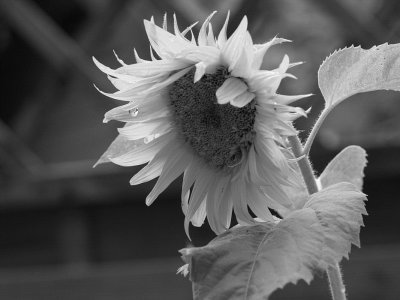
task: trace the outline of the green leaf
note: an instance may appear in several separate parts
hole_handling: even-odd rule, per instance
[[[325,262],[329,264],[338,263],[344,257],[348,258],[352,243],[360,248],[359,232],[360,234],[360,227],[364,225],[362,215],[367,215],[365,207],[366,195],[360,192],[356,186],[347,182],[341,182],[324,189],[317,193],[311,195],[309,200],[303,209],[312,208],[315,212],[321,224],[325,241],[323,252]]]
[[[343,256],[347,257],[350,250],[351,243],[359,244],[358,235],[362,221],[362,214],[366,213],[364,206],[365,195],[358,191],[356,187],[349,183],[339,183],[310,196],[304,208],[293,212],[283,219],[275,223],[271,222],[265,222],[249,226],[237,226],[219,236],[203,247],[181,249],[182,257],[187,264],[179,270],[185,273],[189,272],[193,285],[194,299],[219,299],[244,300],[267,299],[272,292],[290,282],[295,283],[301,278],[309,283],[312,279],[314,271],[324,270],[340,261]]]
[[[325,188],[337,183],[344,182],[349,182],[353,184],[360,190],[362,190],[364,173],[364,169],[367,163],[366,152],[362,147],[356,146],[348,146],[339,153],[327,166],[319,178],[322,188]]]
[[[383,44],[367,50],[354,46],[336,51],[323,62],[318,72],[318,83],[325,100],[327,109],[329,110],[347,98],[358,93],[379,90],[389,90],[400,91],[400,44],[395,44],[391,45]]]

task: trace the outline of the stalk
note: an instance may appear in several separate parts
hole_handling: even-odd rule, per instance
[[[304,157],[298,160],[298,164],[301,172],[309,194],[312,194],[318,192],[318,188],[317,184],[311,164],[309,160],[308,153],[304,153],[303,147],[298,137],[299,136],[292,136],[288,138],[294,154],[296,158],[303,156]],[[335,267],[328,267],[327,273],[332,297],[333,300],[346,300],[346,294],[341,272],[339,265],[337,263]]]

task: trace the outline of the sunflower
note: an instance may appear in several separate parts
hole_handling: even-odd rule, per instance
[[[210,21],[215,11],[203,23],[196,39],[192,30],[196,23],[181,32],[174,14],[174,34],[167,31],[166,15],[162,27],[155,25],[153,18],[143,21],[150,44],[151,60],[144,60],[134,51],[137,64],[126,64],[116,56],[121,65],[118,69],[111,69],[94,60],[99,69],[105,73],[118,91],[104,94],[127,103],[105,113],[105,121],[114,120],[125,122],[125,126],[119,129],[120,139],[135,141],[137,145],[124,150],[118,155],[107,158],[114,163],[123,166],[132,166],[147,163],[130,181],[133,186],[160,177],[146,199],[146,204],[150,205],[176,178],[183,174],[182,191],[182,208],[185,215],[185,229],[188,234],[189,224],[201,227],[206,217],[212,230],[218,234],[229,228],[233,210],[239,223],[247,224],[255,222],[251,212],[264,221],[272,219],[269,207],[283,214],[294,206],[284,187],[302,184],[290,162],[290,152],[286,145],[286,137],[297,134],[291,125],[291,121],[307,114],[300,108],[287,105],[308,95],[291,96],[276,94],[282,78],[294,76],[286,71],[297,63],[289,64],[289,58],[285,55],[278,68],[271,70],[260,70],[264,56],[271,46],[288,41],[277,37],[263,44],[254,44],[247,28],[246,15],[233,34],[227,39],[228,16],[218,36],[214,36]],[[190,32],[191,38],[186,37]]]

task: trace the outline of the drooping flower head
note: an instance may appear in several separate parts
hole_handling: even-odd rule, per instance
[[[167,32],[166,16],[162,27],[156,26],[153,19],[143,21],[150,43],[152,60],[144,60],[135,52],[136,64],[127,65],[117,57],[122,66],[114,71],[94,60],[96,64],[109,78],[118,91],[114,93],[102,93],[114,99],[126,101],[124,105],[115,108],[105,114],[105,121],[114,120],[125,122],[125,126],[119,129],[120,136],[115,141],[113,147],[122,141],[133,141],[134,146],[126,148],[120,155],[107,157],[111,161],[124,167],[148,163],[131,179],[130,184],[138,184],[160,177],[145,200],[149,206],[167,186],[183,173],[182,194],[182,208],[185,215],[185,231],[191,223],[196,226],[202,225],[206,216],[211,227],[218,234],[230,227],[232,210],[241,224],[255,222],[249,210],[264,221],[272,218],[269,207],[283,213],[294,205],[285,192],[285,186],[296,184],[297,179],[288,159],[285,138],[296,133],[290,122],[306,113],[300,108],[288,106],[291,102],[309,95],[286,96],[276,93],[282,78],[294,76],[287,73],[288,69],[297,64],[290,64],[286,54],[276,70],[260,70],[264,56],[271,46],[288,40],[275,38],[265,44],[254,44],[247,29],[247,17],[243,19],[233,34],[227,39],[228,15],[220,33],[215,38],[210,21],[215,12],[205,20],[196,39],[192,31],[194,24],[181,32],[174,14],[174,33]]]

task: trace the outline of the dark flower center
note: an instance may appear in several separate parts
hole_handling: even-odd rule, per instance
[[[256,110],[254,106],[254,100],[242,108],[238,108],[229,104],[221,105],[217,103],[216,92],[222,85],[229,76],[227,69],[219,69],[213,74],[205,74],[199,82],[194,83],[194,70],[192,70],[171,85],[169,92],[170,102],[175,115],[176,124],[184,138],[186,143],[190,145],[197,154],[201,157],[210,165],[219,169],[225,170],[229,167],[233,167],[241,162],[243,155],[243,151],[247,151],[253,140],[254,132],[253,128],[254,124]]]

